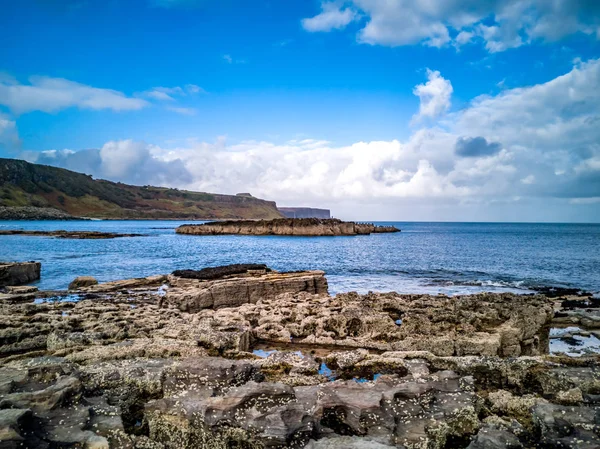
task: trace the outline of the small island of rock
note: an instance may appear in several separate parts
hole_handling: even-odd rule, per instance
[[[383,233],[400,232],[400,229],[393,226],[379,226],[369,223],[344,222],[338,219],[294,218],[262,220],[242,220],[211,222],[195,225],[182,225],[175,230],[179,234],[202,235],[273,235],[296,236],[340,236],[367,235],[373,233]]]

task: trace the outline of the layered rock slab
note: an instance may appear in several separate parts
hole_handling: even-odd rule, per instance
[[[195,313],[207,308],[216,309],[231,307],[238,307],[244,304],[253,304],[261,300],[273,299],[283,294],[291,294],[304,293],[316,295],[327,294],[328,288],[327,281],[323,271],[312,271],[280,273],[263,270],[249,270],[242,275],[228,276],[210,281],[170,276],[169,281],[171,288],[167,291],[163,304],[171,304],[186,312]]]

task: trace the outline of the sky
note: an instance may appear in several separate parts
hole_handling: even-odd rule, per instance
[[[248,192],[284,206],[326,207],[342,219],[418,221],[517,221],[600,222],[600,0],[351,0],[347,1],[279,0],[23,0],[0,2],[0,157],[17,158],[87,173],[99,179],[221,193]]]

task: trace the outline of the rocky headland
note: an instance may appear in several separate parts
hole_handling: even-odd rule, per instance
[[[180,234],[197,235],[273,235],[296,236],[342,236],[365,235],[373,233],[382,233],[401,232],[398,228],[391,226],[378,226],[368,223],[345,222],[338,219],[296,218],[287,218],[283,219],[263,220],[236,220],[206,223],[195,225],[183,225],[177,228],[176,232]]]
[[[454,297],[387,293],[360,295],[351,292],[330,297],[323,271],[277,273],[262,265],[250,264],[199,270],[184,270],[165,275],[105,283],[82,277],[66,292],[35,292],[27,298],[0,301],[0,447],[53,448],[73,447],[94,448],[375,448],[591,448],[600,446],[600,379],[596,354],[575,358],[549,354],[550,328],[575,324],[600,328],[600,320],[582,318],[597,314],[588,307],[563,309],[559,300],[539,295],[487,294]]]

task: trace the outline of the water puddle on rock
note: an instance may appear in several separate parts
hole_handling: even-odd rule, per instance
[[[77,302],[85,298],[83,295],[77,294],[67,294],[69,295],[58,296],[54,296],[43,298],[37,298],[34,300],[34,304],[52,303],[59,302]]]
[[[252,350],[253,354],[261,358],[267,358],[275,353],[285,352],[297,355],[302,358],[304,358],[308,356],[300,350],[294,351],[286,351],[277,349],[261,348]],[[319,364],[318,374],[325,377],[332,382],[340,378],[337,372],[329,367],[322,359]],[[374,381],[382,375],[379,373],[375,373],[372,378],[362,377],[363,378],[356,377],[349,379],[359,383],[364,383]],[[314,352],[316,351],[311,351],[311,357]],[[321,358],[316,356],[317,361]]]
[[[549,350],[550,354],[564,354],[571,357],[579,357],[596,354],[600,354],[600,339],[595,335],[578,327],[568,327],[564,328],[552,328],[550,331],[550,341]]]

